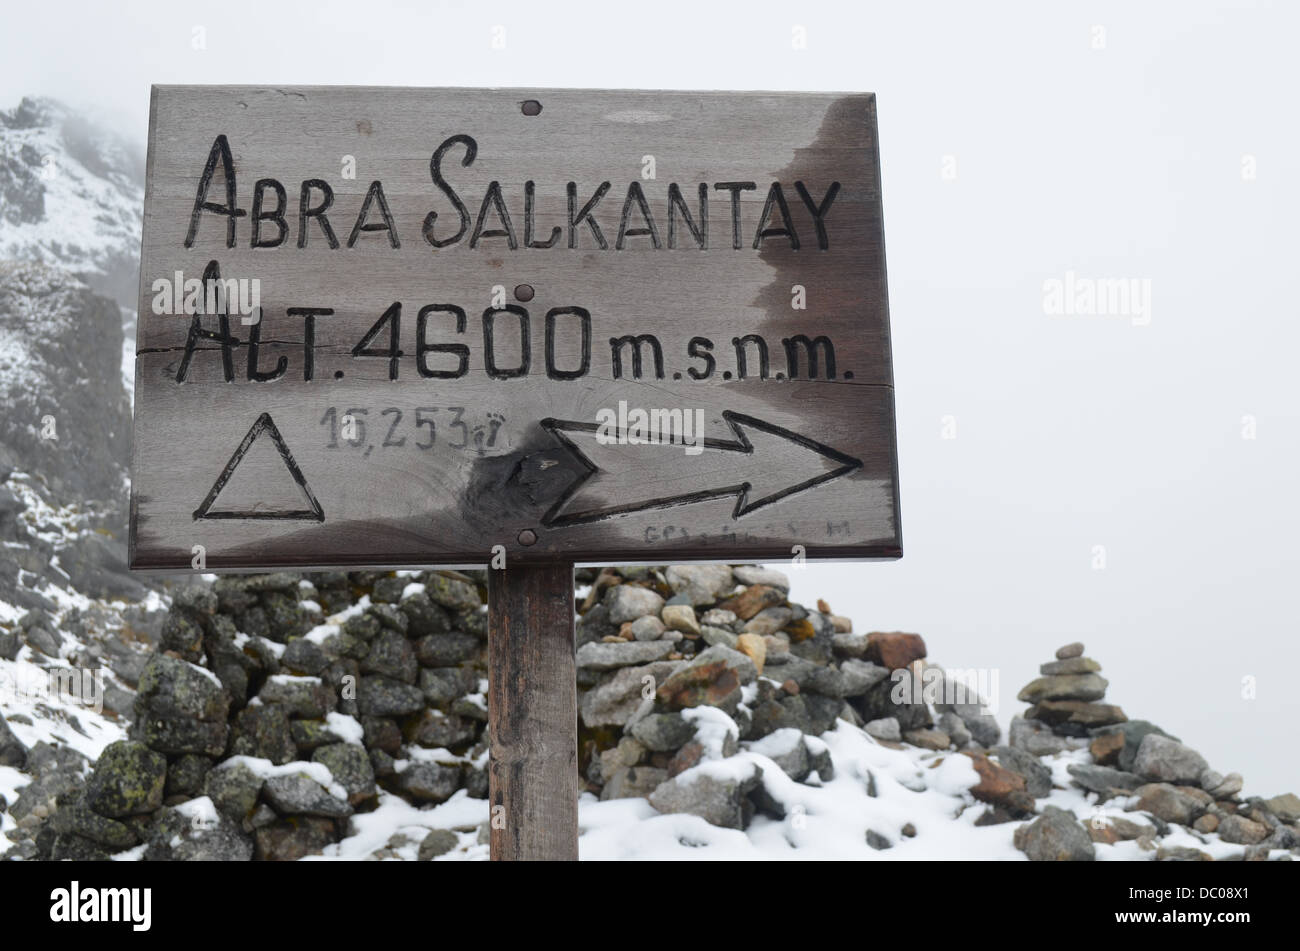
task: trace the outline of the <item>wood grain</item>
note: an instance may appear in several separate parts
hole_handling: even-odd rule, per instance
[[[133,568],[190,571],[197,545],[209,570],[416,565],[481,566],[500,545],[515,562],[587,563],[789,558],[797,545],[808,558],[893,558],[901,555],[893,386],[874,96],[850,94],[161,86],[153,95],[138,326],[130,556]],[[713,448],[693,457],[678,448],[605,455],[627,469],[597,473],[544,420],[587,425],[619,405],[700,413]],[[214,261],[222,278],[259,281],[261,306],[254,380],[249,373],[252,327],[230,317],[229,376],[222,346],[206,338],[187,351],[191,317],[153,313],[155,280],[200,277]],[[488,196],[496,181],[520,245],[495,236],[434,248],[422,232],[429,211],[437,241],[456,233],[458,212],[430,175],[434,150],[457,134],[474,138],[478,153],[468,167],[460,145],[446,151],[441,171],[469,211],[471,231],[486,204],[485,231],[503,226]],[[205,211],[186,247],[200,178],[218,135],[229,143],[238,209],[232,248],[223,215]],[[285,190],[286,241],[279,247],[250,247],[256,181],[276,179]],[[426,314],[426,342],[468,348],[462,376],[422,376],[416,356],[419,312],[429,304],[460,307],[465,325],[449,309]],[[706,184],[710,246],[700,250],[678,216],[676,248],[667,248],[670,182],[698,217],[698,184]],[[401,303],[399,358],[353,355],[363,338],[394,303]],[[753,243],[773,181],[781,184],[800,248],[781,235]],[[609,246],[603,251],[584,221],[569,244],[567,184],[574,183],[579,207],[607,180],[610,188],[593,213]],[[363,231],[347,246],[364,199],[380,181],[400,246],[384,231]],[[334,194],[327,217],[340,247],[331,248],[317,219],[297,215],[303,182],[325,182]],[[634,183],[643,194],[659,236],[631,235],[616,249],[623,208]],[[798,343],[793,364],[783,342],[801,335],[832,341],[836,368],[813,371]],[[610,340],[651,333],[663,349],[662,376],[649,348],[640,378],[633,378],[630,348]],[[735,452],[737,415],[786,434]],[[857,464],[823,482],[807,443],[825,446]],[[825,217],[826,249],[795,182],[817,199],[840,185]],[[533,182],[535,242],[561,229],[554,248],[523,247],[527,182]],[[487,316],[496,286],[528,316],[526,352],[518,312]],[[575,306],[590,313],[590,351],[583,349],[580,316],[558,313],[549,349],[546,314]],[[427,353],[426,370],[457,372],[458,356],[445,350]],[[737,195],[742,247],[734,248],[730,182],[756,183]],[[706,364],[689,350],[697,337],[712,342],[713,373],[695,380]],[[218,166],[206,200],[225,202],[225,175]],[[292,308],[326,308],[307,341],[307,319]],[[345,439],[335,433],[345,414],[365,432]],[[265,414],[275,429],[263,425],[242,457],[237,452]],[[768,347],[769,372],[761,374],[757,345],[752,334]],[[791,309],[794,285],[805,288],[807,309]],[[767,485],[771,504],[745,509]],[[542,103],[540,115],[523,114],[526,99]],[[642,178],[647,155],[655,160],[655,178]],[[369,348],[388,347],[385,327]],[[645,224],[633,204],[629,226]],[[366,223],[381,221],[373,202]]]
[[[492,814],[490,848],[493,861],[578,859],[578,817],[577,702],[572,565],[514,566],[489,573],[489,644],[490,666],[488,703],[491,737],[488,793]]]

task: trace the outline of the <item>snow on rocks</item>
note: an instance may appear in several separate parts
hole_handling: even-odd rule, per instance
[[[577,652],[581,733],[580,855],[584,858],[983,858],[1049,860],[1281,858],[1300,848],[1300,802],[1292,795],[1242,799],[1240,775],[1217,773],[1197,753],[1149,722],[1128,720],[1096,690],[1099,666],[1075,644],[1044,666],[1006,740],[978,693],[952,690],[961,676],[932,664],[918,634],[852,634],[848,619],[792,602],[781,576],[749,565],[581,570]],[[39,738],[23,720],[0,721],[0,829],[13,843],[8,858],[473,860],[487,857],[486,627],[481,575],[449,572],[281,574],[220,579],[177,597],[159,631],[158,650],[139,666],[131,731],[92,748],[98,763]],[[54,614],[47,630],[67,634]]]

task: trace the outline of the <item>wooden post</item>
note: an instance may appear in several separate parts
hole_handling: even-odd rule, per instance
[[[518,566],[489,571],[489,724],[490,730],[489,801],[491,805],[491,859],[497,861],[578,859],[578,771],[573,564]]]

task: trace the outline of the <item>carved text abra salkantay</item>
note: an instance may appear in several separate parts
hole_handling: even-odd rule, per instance
[[[531,179],[522,183],[522,194],[512,194],[496,179],[485,187],[475,214],[444,173],[444,162],[454,150],[462,168],[475,164],[479,146],[473,137],[460,133],[444,140],[432,153],[429,175],[447,210],[428,210],[421,219],[418,239],[435,250],[462,244],[494,250],[565,248],[591,250],[747,248],[760,251],[769,242],[794,250],[831,248],[827,217],[842,187],[837,180],[822,185],[793,181],[796,202],[778,180],[765,184],[740,180],[695,183],[685,188],[673,181],[659,194],[648,195],[640,180],[627,183],[620,206],[616,196],[603,205],[613,186],[609,179],[589,187],[570,180],[565,187],[566,212],[558,223],[537,221],[537,186]],[[249,217],[248,245],[253,248],[278,248],[290,241],[289,202],[285,186],[275,178],[259,178],[252,187],[251,210],[240,207],[236,172],[227,136],[216,136],[199,180],[184,247],[194,247],[204,212],[225,217],[225,247],[236,247],[238,219]],[[303,179],[297,199],[296,248],[307,248],[311,239],[337,250],[342,244],[329,215],[336,199],[333,188],[322,178]],[[369,184],[343,245],[351,249],[364,233],[384,232],[389,248],[401,248],[402,237],[380,179]],[[766,197],[756,218],[745,206],[759,207],[756,201],[744,201],[745,194],[766,187]],[[710,219],[710,199],[723,202],[728,212],[721,226]],[[215,202],[210,194],[218,165],[224,174],[224,198]]]

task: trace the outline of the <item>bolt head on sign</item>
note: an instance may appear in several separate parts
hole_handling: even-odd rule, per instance
[[[902,553],[875,96],[860,94],[305,87],[157,86],[152,95],[137,351],[130,560],[137,570],[191,570],[194,546],[203,546],[207,570],[487,564],[496,545],[519,562],[615,562],[811,558],[897,558]]]

